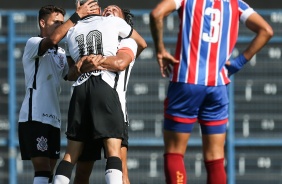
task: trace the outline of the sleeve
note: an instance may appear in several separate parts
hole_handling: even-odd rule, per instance
[[[64,58],[64,66],[62,74],[62,77],[65,79],[68,73],[69,69],[69,67],[66,56]]]
[[[113,17],[113,21],[117,23],[117,25],[116,25],[119,29],[119,36],[122,38],[129,38],[131,36],[133,29],[130,25],[126,23],[126,21],[121,18],[117,17]]]
[[[176,5],[176,10],[179,9],[183,0],[174,0],[174,1]]]
[[[242,0],[239,0],[238,2],[239,4],[238,9],[239,7],[240,20],[244,25],[246,21],[251,14],[255,13],[254,9],[252,8],[246,3]]]
[[[67,76],[69,69],[68,63],[66,62],[63,70],[62,77],[62,78],[66,80],[67,78]]]
[[[44,38],[38,37],[33,37],[29,39],[26,44],[25,49],[25,55],[29,57],[27,58],[34,58],[38,57],[38,53],[40,44],[43,39]]]
[[[125,52],[129,54],[132,58],[132,60],[134,60],[136,56],[137,50],[137,46],[138,48],[137,44],[134,39],[130,38],[126,38],[128,39],[123,39],[121,40],[119,45],[118,48],[118,52]]]
[[[65,45],[65,53],[67,57],[70,57],[71,56],[70,53],[68,45],[68,42],[66,40]]]

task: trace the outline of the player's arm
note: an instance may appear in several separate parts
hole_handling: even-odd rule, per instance
[[[155,48],[157,53],[163,51],[161,50],[165,50],[165,47],[163,41],[163,22],[164,18],[174,11],[176,9],[176,5],[174,1],[175,0],[162,0],[152,11],[150,14],[150,26],[151,32],[155,46]]]
[[[69,70],[67,76],[67,80],[70,81],[76,81],[81,74],[80,69],[81,63],[82,65],[82,60],[84,60],[87,56],[82,57],[80,61],[80,62],[75,63],[75,61],[69,56],[68,55],[67,60],[69,68]]]
[[[69,71],[67,76],[67,80],[72,81],[76,81],[81,74],[84,73],[90,72],[96,70],[107,70],[115,72],[125,70],[133,60],[134,59],[131,53],[133,51],[128,51],[131,49],[126,49],[124,48],[119,51],[118,52],[116,56],[112,56],[104,57],[100,55],[95,55],[83,56],[76,64],[74,61],[71,57],[68,57]]]
[[[146,42],[140,34],[134,29],[133,30],[131,37],[132,38],[135,40],[138,46],[137,51],[136,58],[138,57],[145,48],[147,48],[147,44]]]
[[[68,57],[69,71],[67,76],[67,80],[72,81],[76,81],[81,74],[84,73],[90,72],[96,70],[107,70],[115,72],[122,71],[126,69],[133,60],[132,55],[130,49],[127,49],[123,48],[118,52],[116,56],[112,56],[104,57],[101,55],[95,55],[83,56],[76,64],[74,61],[71,57]]]
[[[116,56],[107,56],[105,61],[102,63],[101,64],[102,67],[105,68],[110,71],[116,72],[125,70],[134,59],[134,55],[132,51],[128,48],[123,48],[119,49]]]
[[[257,13],[254,13],[250,15],[245,24],[246,24],[247,28],[256,33],[256,35],[245,51],[243,53],[246,59],[249,60],[266,45],[266,43],[270,40],[273,35],[273,30],[271,26]]]
[[[111,56],[103,57],[100,55],[92,55],[85,57],[87,58],[82,58],[82,65],[80,66],[76,66],[77,70],[78,70],[82,73],[84,73],[96,70],[106,70],[116,72],[125,70],[134,59],[134,55],[131,49],[127,48],[123,48],[119,49],[116,55],[117,56]]]
[[[88,56],[84,56],[80,58],[78,62],[74,62],[74,61],[71,57],[67,57],[69,69],[67,77],[67,80],[72,81],[76,81],[81,74],[84,73],[90,72],[96,70],[107,70],[101,66],[101,62],[102,63],[107,59],[101,55],[90,55]]]
[[[93,3],[92,0],[88,0],[86,3],[81,6],[80,7],[79,1],[78,1],[76,9],[76,12],[64,23],[57,28],[55,30],[50,36],[43,39],[40,45],[39,52],[40,55],[44,54],[47,50],[60,42],[66,34],[68,30],[76,24],[81,18],[86,16],[92,13],[98,9],[97,2]]]
[[[231,75],[239,71],[254,55],[262,49],[271,38],[273,36],[273,32],[272,28],[259,14],[254,12],[247,19],[245,23],[246,27],[257,34],[245,50],[237,57],[226,62],[226,65],[225,65],[228,70],[228,74]]]
[[[157,59],[159,66],[161,74],[164,77],[168,77],[172,70],[172,66],[174,63],[178,63],[179,61],[174,58],[165,48],[165,46],[163,40],[163,22],[164,18],[173,12],[176,8],[176,2],[173,0],[163,0],[154,8],[150,14],[150,27],[153,40],[157,57]]]
[[[130,38],[134,39],[138,46],[136,57],[138,57],[141,53],[147,46],[147,44],[146,42],[136,30],[132,28],[132,26],[128,24],[125,20],[119,17],[115,17],[117,25],[118,26],[120,27],[120,32],[119,36],[123,39]]]
[[[135,58],[136,57],[137,47],[138,47],[136,42],[134,39],[128,38],[129,39],[124,39],[120,41],[118,50],[116,56],[111,56],[103,57],[103,59],[99,58],[97,58],[98,56],[91,55],[87,57],[87,58],[83,63],[81,67],[80,66],[80,71],[83,72],[92,71],[97,68],[102,70],[104,69],[115,72],[122,71],[126,69],[129,65]],[[89,58],[91,59],[92,56],[92,61],[88,60]],[[90,69],[92,65],[93,69]]]

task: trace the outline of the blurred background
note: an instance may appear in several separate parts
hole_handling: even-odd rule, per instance
[[[226,143],[226,169],[228,173],[228,184],[282,184],[282,79],[281,51],[282,47],[282,1],[274,0],[246,0],[246,2],[261,14],[274,29],[274,37],[239,73],[235,75],[229,87],[230,101],[230,118]],[[100,0],[101,7],[105,7],[110,4],[116,4],[123,8],[129,8],[135,16],[134,27],[147,41],[148,47],[137,59],[130,78],[127,97],[130,122],[129,133],[129,145],[128,160],[129,176],[132,184],[165,184],[163,170],[163,143],[162,139],[163,103],[166,93],[168,79],[161,77],[155,57],[154,49],[149,27],[149,13],[159,1],[155,0],[138,1],[128,0],[118,0],[104,1]],[[32,183],[33,171],[30,163],[21,160],[18,146],[17,127],[18,114],[25,92],[23,68],[21,60],[25,43],[29,37],[39,35],[39,30],[37,24],[37,13],[39,8],[48,4],[53,4],[64,7],[67,11],[66,19],[74,12],[74,0],[38,0],[34,1],[26,0],[16,0],[12,1],[0,0],[0,147],[0,184],[24,184]],[[201,153],[201,136],[198,125],[194,127],[185,158],[188,173],[189,183],[204,184],[206,176]],[[177,14],[172,14],[165,20],[164,29],[164,37],[169,52],[174,53],[178,24]],[[65,136],[67,111],[71,93],[71,83],[62,81],[62,90],[60,99],[62,116],[62,154],[64,153],[66,142]],[[232,56],[237,56],[248,44],[253,37],[253,33],[248,30],[241,23],[238,42]],[[104,171],[105,159],[96,163],[91,176],[91,183],[104,183]],[[64,46],[62,41],[60,46]]]

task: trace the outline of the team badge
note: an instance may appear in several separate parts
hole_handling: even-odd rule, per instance
[[[37,138],[36,140],[38,141],[37,148],[39,150],[43,152],[47,150],[48,149],[47,138],[44,138],[42,135],[41,138]]]
[[[64,56],[60,55],[58,55],[60,66],[62,69],[64,66]]]

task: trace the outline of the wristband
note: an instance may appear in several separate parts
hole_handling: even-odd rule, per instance
[[[239,56],[235,58],[230,60],[230,64],[231,65],[227,66],[226,67],[228,71],[229,75],[231,75],[237,72],[243,68],[243,67],[248,61],[243,54],[240,54]]]
[[[81,19],[78,14],[78,13],[75,12],[69,19],[75,24]]]

